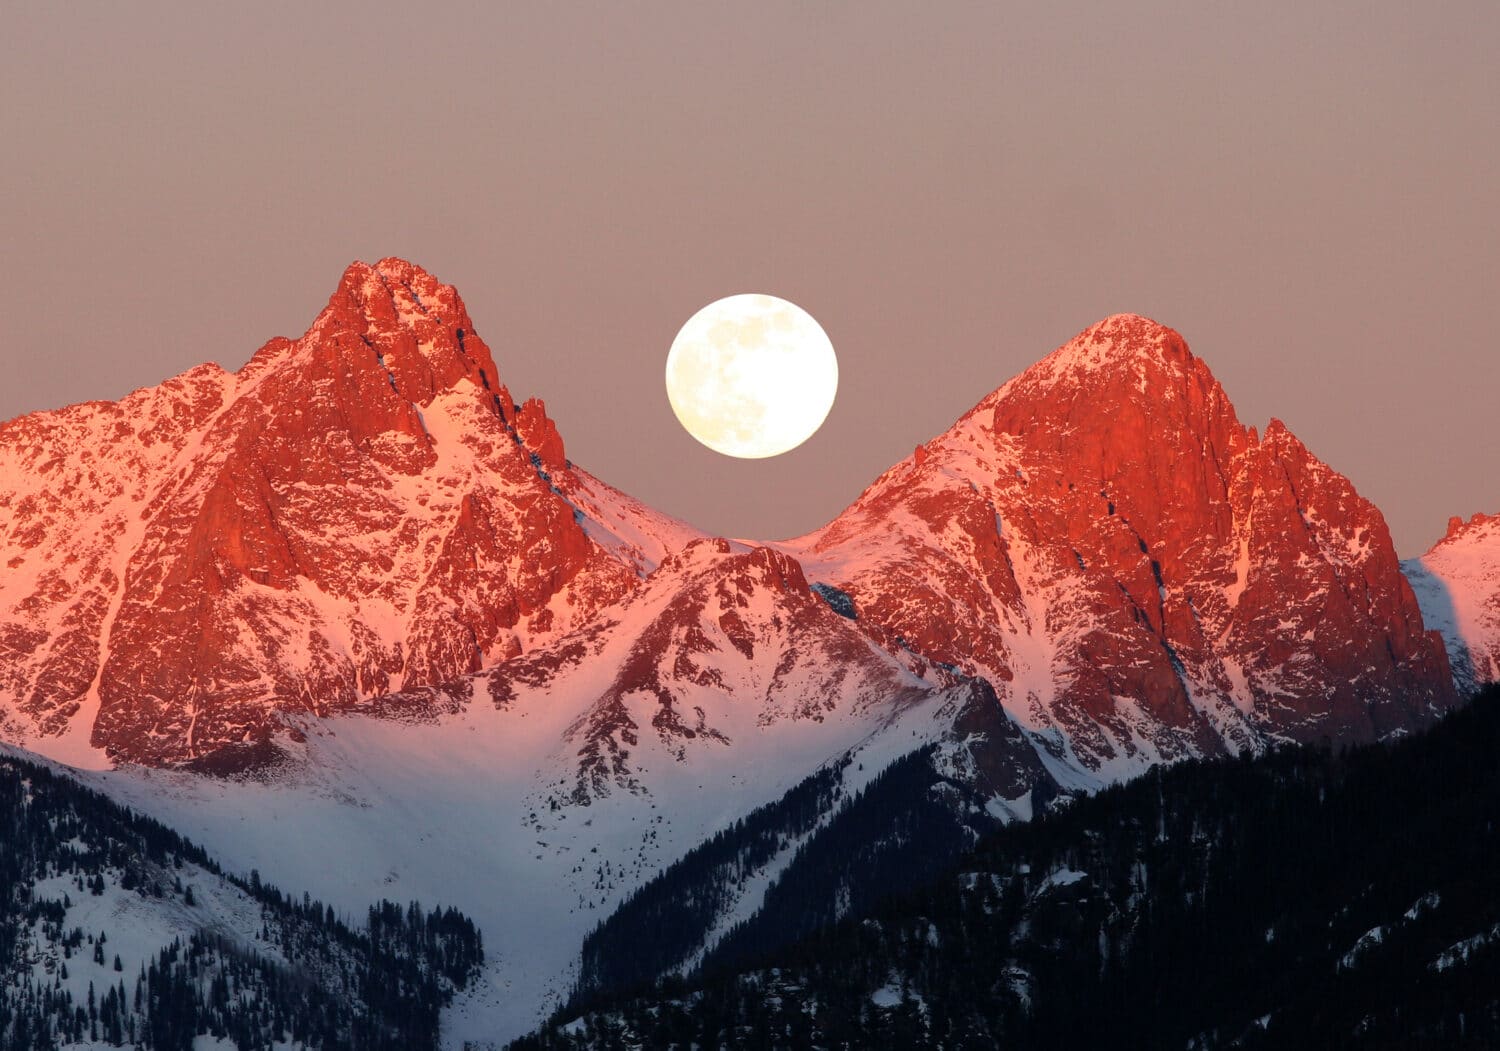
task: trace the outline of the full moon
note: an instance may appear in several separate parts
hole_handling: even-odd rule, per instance
[[[717,300],[702,308],[684,324],[669,350],[664,377],[671,406],[682,426],[702,444],[720,453],[741,458],[764,458],[779,455],[800,445],[819,429],[833,405],[838,383],[837,359],[829,337],[813,317],[792,302],[764,294],[739,294]]]

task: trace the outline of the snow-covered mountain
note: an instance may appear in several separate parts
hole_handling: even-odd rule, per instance
[[[633,588],[640,574],[695,533],[568,465],[557,430],[535,399],[516,406],[456,292],[409,263],[352,264],[322,313],[299,341],[271,340],[236,374],[208,364],[116,403],[92,403],[21,417],[0,428],[0,700],[7,736],[84,764],[110,759],[159,764],[202,758],[230,745],[265,739],[283,711],[334,712],[395,689],[444,682],[514,655],[583,622]]]
[[[209,365],[121,400],[25,416],[0,428],[0,653],[0,706],[6,737],[75,762],[225,763],[273,736],[287,711],[330,715],[524,658],[516,674],[574,628],[613,638],[611,611],[659,561],[698,535],[573,467],[539,400],[516,406],[456,292],[409,262],[351,265],[326,308],[299,341],[272,340],[234,375]],[[1104,320],[986,398],[956,425],[879,478],[854,505],[818,533],[781,546],[833,600],[852,602],[853,629],[892,653],[991,681],[1008,713],[1035,735],[1053,766],[1093,784],[1163,759],[1257,747],[1266,739],[1372,739],[1425,721],[1454,702],[1441,642],[1427,633],[1379,512],[1274,420],[1263,435],[1240,424],[1223,390],[1175,332],[1134,315]],[[634,655],[594,725],[619,720],[624,689],[649,688],[655,662],[691,660],[691,640]],[[693,730],[687,699],[662,696],[654,720]]]
[[[843,793],[813,816],[803,842],[894,760],[931,746],[939,763],[985,789],[992,820],[1030,816],[1034,789],[1050,794],[1051,781],[1025,736],[1007,719],[984,684],[882,650],[810,589],[793,559],[769,549],[700,539],[662,562],[637,591],[584,627],[489,670],[443,686],[388,695],[337,716],[292,715],[276,740],[277,764],[233,780],[133,766],[86,775],[92,785],[186,833],[234,865],[255,869],[347,908],[381,897],[451,903],[475,919],[486,937],[486,973],[449,1013],[448,1044],[521,1035],[564,996],[576,976],[582,939],[636,888],[716,832],[782,796],[825,766],[839,769]]]
[[[1371,740],[1428,722],[1454,703],[1442,641],[1426,630],[1379,511],[1274,419],[1262,435],[1240,423],[1222,388],[1176,332],[1139,316],[1121,314],[1094,325],[986,398],[949,430],[888,471],[829,526],[785,546],[815,579],[830,581],[849,595],[861,619],[927,657],[992,681],[1008,713],[1036,736],[1044,751],[1090,784],[1131,774],[1156,761],[1258,748],[1268,741]]]
[[[193,767],[161,770],[135,764],[84,774],[87,783],[189,835],[241,873],[255,870],[354,912],[381,898],[454,904],[478,922],[486,937],[487,968],[450,1011],[444,1026],[448,1044],[521,1035],[571,987],[583,938],[640,884],[746,813],[774,802],[825,766],[838,769],[843,794],[825,801],[800,839],[784,846],[782,862],[895,759],[931,747],[937,763],[982,790],[988,818],[997,822],[1031,815],[1034,789],[1050,796],[1053,784],[1027,739],[1007,718],[984,683],[953,674],[915,655],[885,651],[808,584],[794,559],[768,548],[700,538],[667,557],[632,592],[585,624],[489,669],[451,682],[364,699],[341,713],[282,712],[268,747],[221,765],[243,771],[235,778],[205,777]],[[737,904],[754,913],[755,898]]]
[[[1417,595],[1425,622],[1444,635],[1459,690],[1466,693],[1484,683],[1500,681],[1500,515],[1475,514],[1471,519],[1450,518],[1446,535],[1425,554],[1402,565]]]
[[[845,820],[866,787],[899,760],[931,771],[909,781],[961,816],[950,838],[962,841],[978,821],[1023,819],[1060,789],[1090,789],[1164,760],[1258,749],[1273,741],[1382,739],[1428,723],[1456,701],[1444,644],[1424,623],[1378,510],[1274,420],[1263,435],[1239,423],[1222,389],[1175,332],[1133,315],[1104,320],[989,396],[949,430],[885,473],[835,522],[801,539],[773,545],[712,539],[625,496],[571,463],[540,401],[514,402],[456,292],[408,262],[351,265],[326,308],[301,339],[271,341],[236,374],[208,365],[123,399],[21,417],[0,430],[0,737],[91,772],[89,782],[199,840],[237,871],[257,870],[353,911],[382,896],[457,905],[486,935],[487,970],[445,1016],[447,1043],[522,1034],[577,976],[583,937],[641,885],[759,807],[769,825],[744,842],[736,891],[682,949],[688,960],[756,912],[793,855],[836,827],[867,827],[874,804]]]

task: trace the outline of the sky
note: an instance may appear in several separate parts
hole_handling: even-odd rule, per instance
[[[779,540],[823,525],[878,475],[1006,380],[1094,321],[1115,312],[1140,312],[1178,329],[1223,383],[1246,424],[1277,417],[1382,508],[1403,556],[1426,549],[1453,515],[1500,511],[1493,307],[1500,269],[1500,3],[1341,3],[680,3],[43,4],[8,5],[0,71],[0,418],[88,399],[116,398],[209,359],[236,369],[271,336],[302,334],[351,260],[404,256],[458,288],[514,396],[543,396],[575,461],[621,489],[713,533]],[[749,291],[790,298],[818,319],[839,352],[840,396],[820,433],[789,454],[766,460],[732,460],[700,446],[675,422],[661,376],[679,326],[709,300]]]

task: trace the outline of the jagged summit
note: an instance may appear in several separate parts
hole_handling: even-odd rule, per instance
[[[1093,324],[996,390],[976,406],[976,411],[987,411],[1001,403],[1017,400],[1070,402],[1077,397],[1098,397],[1109,394],[1129,400],[1160,400],[1190,381],[1207,392],[1218,385],[1202,361],[1193,355],[1179,332],[1137,314],[1116,314]]]
[[[1435,546],[1473,536],[1480,532],[1500,528],[1500,513],[1490,514],[1476,512],[1467,521],[1460,516],[1450,516],[1444,535]]]
[[[238,375],[249,380],[267,371],[284,369],[297,357],[307,358],[314,347],[360,374],[375,364],[395,392],[419,405],[426,405],[439,390],[449,389],[465,377],[482,389],[498,384],[498,372],[488,348],[477,335],[460,296],[452,286],[445,285],[417,265],[392,257],[371,265],[357,260],[346,268],[326,305],[299,339],[276,337],[266,343]]]
[[[1008,383],[980,405],[993,413],[990,423],[996,433],[1015,435],[1035,447],[1044,447],[1069,461],[1080,482],[1093,476],[1104,483],[1123,474],[1165,474],[1192,460],[1222,461],[1240,452],[1249,438],[1220,384],[1203,361],[1193,355],[1178,332],[1136,314],[1115,315],[1095,324]]]
[[[452,286],[444,285],[420,267],[400,259],[386,257],[372,267],[358,261],[348,266],[327,306],[308,332],[321,333],[326,341],[359,340],[387,372],[395,389],[418,405],[427,405],[439,391],[450,389],[464,378],[483,390],[499,389],[499,374],[487,345],[477,334],[461,298]],[[350,344],[347,349],[357,354],[360,348]]]

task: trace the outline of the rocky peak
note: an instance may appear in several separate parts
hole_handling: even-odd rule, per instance
[[[731,540],[721,537],[704,537],[689,541],[682,549],[664,559],[655,574],[661,576],[682,576],[699,573],[706,570],[721,574],[728,568],[736,571],[743,570],[765,585],[784,590],[808,591],[808,585],[801,566],[795,558],[775,548]]]
[[[159,764],[201,758],[217,749],[265,738],[285,710],[337,711],[390,691],[444,682],[510,657],[577,625],[639,585],[638,567],[682,528],[566,465],[561,437],[538,400],[517,409],[457,292],[410,262],[388,259],[349,266],[326,306],[301,338],[271,340],[236,374],[198,370],[122,401],[33,415],[0,432],[0,507],[14,507],[14,527],[0,534],[0,563],[26,569],[0,579],[0,644],[32,655],[0,676],[16,739],[67,732],[120,758]],[[24,462],[95,484],[52,487],[45,500],[30,491]]]
[[[833,726],[869,718],[878,721],[950,684],[944,676],[927,674],[927,665],[882,650],[851,620],[837,613],[811,589],[797,560],[783,551],[716,538],[701,538],[663,559],[641,586],[583,630],[501,664],[486,674],[489,695],[500,708],[511,708],[540,690],[560,704],[587,700],[588,710],[567,730],[579,763],[577,780],[564,801],[583,803],[621,788],[637,791],[641,766],[687,762],[696,754],[708,761],[736,743],[762,737],[773,724],[800,723],[811,741]]]
[[[416,405],[425,407],[439,393],[466,379],[482,391],[498,388],[498,373],[486,343],[479,337],[455,288],[442,284],[423,269],[403,260],[387,257],[373,266],[360,262],[352,263],[345,271],[328,304],[302,339],[339,348],[350,367],[369,367],[372,361],[384,372],[394,391]]]
[[[1185,383],[1194,383],[1206,392],[1216,390],[1217,384],[1177,331],[1137,314],[1116,314],[1090,326],[1006,384],[988,401],[1068,405],[1080,398],[1111,391],[1134,400],[1162,401]]]
[[[1191,353],[1178,332],[1137,315],[1115,315],[1090,327],[993,395],[992,432],[1021,439],[1031,454],[1050,458],[1067,482],[1123,509],[1124,514],[1152,529],[1167,515],[1200,519],[1203,511],[1225,497],[1224,466],[1250,444],[1249,432],[1241,426],[1224,391],[1205,364]]]
[[[1456,516],[1449,519],[1446,535],[1421,557],[1403,563],[1403,568],[1416,594],[1426,624],[1442,632],[1451,659],[1456,686],[1464,695],[1487,682],[1500,681],[1500,515],[1475,514],[1466,521]]]
[[[1490,515],[1476,512],[1466,521],[1460,516],[1450,516],[1444,536],[1438,543],[1440,544],[1451,541],[1471,538],[1487,531],[1500,532],[1500,514]]]
[[[1171,756],[1246,748],[1270,737],[1368,739],[1427,721],[1454,701],[1441,645],[1426,631],[1379,512],[1273,419],[1262,438],[1240,423],[1221,385],[1175,331],[1136,315],[1117,315],[1089,328],[986,398],[951,429],[882,477],[832,524],[791,547],[815,577],[848,592],[863,621],[929,659],[990,680],[1014,718],[1040,732],[1061,731],[1082,767],[1100,772]]]

